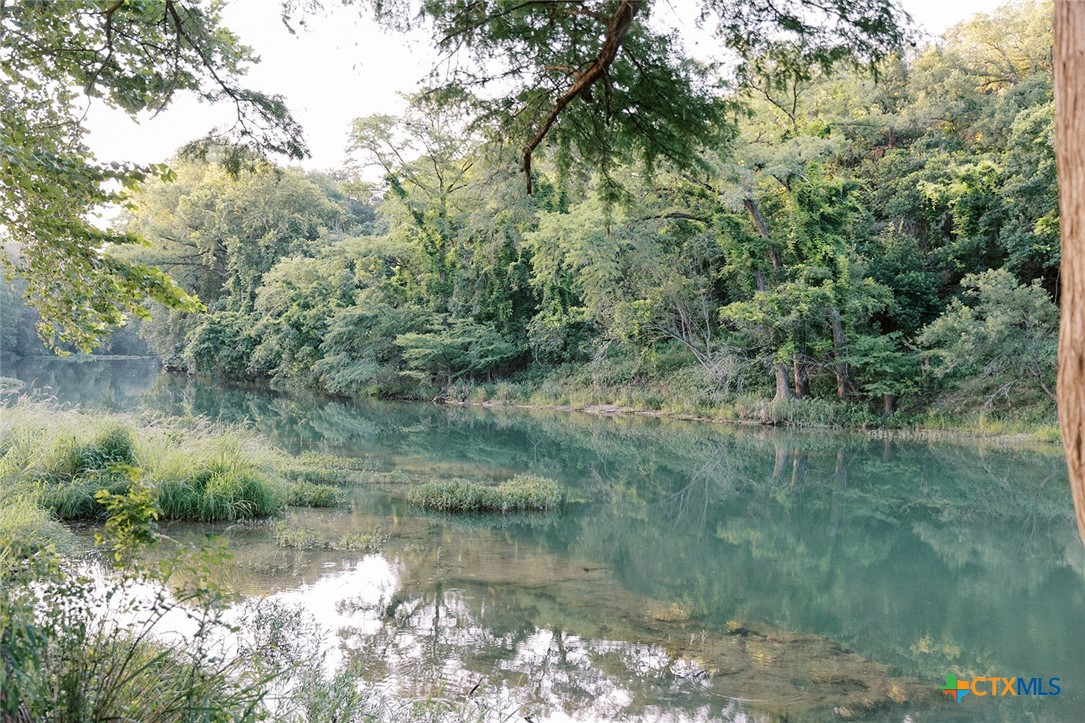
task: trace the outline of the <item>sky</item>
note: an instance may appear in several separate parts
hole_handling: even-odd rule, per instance
[[[398,114],[406,105],[400,93],[410,92],[430,71],[434,59],[426,35],[407,35],[382,31],[356,9],[329,3],[327,13],[311,18],[307,27],[292,35],[280,20],[279,3],[269,0],[232,0],[223,12],[224,23],[257,52],[262,61],[250,69],[246,84],[254,89],[285,95],[289,109],[304,128],[311,155],[299,164],[308,170],[327,170],[343,166],[351,119],[375,113]],[[140,117],[138,124],[125,114],[98,103],[90,107],[87,120],[89,146],[101,161],[158,162],[166,160],[182,143],[202,136],[213,127],[230,124],[230,107],[213,107],[183,96],[156,117]],[[900,0],[917,25],[934,37],[977,12],[991,12],[1006,0]]]

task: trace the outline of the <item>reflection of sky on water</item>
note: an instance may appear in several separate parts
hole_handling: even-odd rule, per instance
[[[674,694],[696,691],[712,696],[706,673],[696,661],[674,657],[658,645],[587,639],[560,631],[538,629],[520,640],[513,632],[496,635],[477,619],[462,591],[454,589],[441,591],[440,600],[402,599],[390,617],[385,613],[400,591],[397,565],[377,554],[364,557],[349,569],[333,571],[311,583],[273,595],[270,599],[311,612],[324,631],[329,671],[347,663],[351,657],[366,661],[367,681],[383,693],[398,698],[443,697],[451,701],[477,700],[490,720],[518,719],[526,713],[535,721],[653,720],[666,721],[751,720],[735,700],[670,709],[650,705],[630,710],[638,696],[630,689],[650,681]],[[503,651],[493,657],[481,651]]]
[[[382,623],[379,617],[380,604],[391,597],[398,585],[396,570],[382,555],[368,555],[359,561],[350,569],[329,574],[312,583],[274,595],[270,598],[291,605],[298,605],[313,615],[316,620],[328,632],[328,641],[336,641],[341,629],[350,626],[363,635],[374,635],[381,629]],[[344,653],[337,644],[327,644],[329,666],[335,668],[342,666]]]

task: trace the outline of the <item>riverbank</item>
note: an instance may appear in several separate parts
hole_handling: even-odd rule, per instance
[[[128,496],[137,488],[146,490],[155,519],[211,522],[262,519],[281,514],[287,506],[334,506],[342,503],[332,487],[313,483],[312,477],[326,476],[322,469],[286,455],[244,427],[213,424],[203,419],[176,419],[154,414],[123,414],[66,408],[41,400],[22,397],[0,407],[0,490],[6,502],[0,513],[0,548],[13,547],[16,554],[27,555],[51,546],[60,551],[71,551],[74,542],[68,528],[58,522],[101,522],[111,512],[110,501]]]
[[[429,399],[446,404],[489,408],[544,409],[612,416],[638,416],[716,424],[850,431],[871,437],[918,441],[954,440],[987,441],[1053,446],[1061,444],[1061,432],[1054,407],[1040,399],[1023,400],[1021,404],[988,410],[957,398],[887,415],[876,413],[867,404],[812,397],[776,401],[756,394],[730,394],[696,384],[696,375],[624,384],[607,384],[553,373],[527,380],[456,384]]]
[[[674,368],[627,364],[619,359],[586,364],[532,369],[491,382],[460,380],[442,388],[416,384],[410,391],[381,389],[358,395],[333,394],[318,386],[297,380],[251,379],[229,380],[229,386],[241,389],[273,388],[280,391],[317,394],[326,399],[357,400],[387,398],[489,408],[539,409],[574,411],[600,415],[650,417],[716,424],[852,431],[872,438],[929,441],[960,439],[1055,446],[1062,441],[1055,408],[1046,396],[1016,394],[1013,399],[985,400],[969,395],[943,393],[902,401],[888,416],[865,402],[836,400],[833,390],[814,390],[817,394],[775,403],[766,389],[725,390],[709,382],[699,368],[680,365]],[[78,372],[95,364],[70,364],[71,360],[108,362],[100,357],[70,357],[57,364],[45,357],[30,361],[26,370],[10,369],[23,380],[0,377],[0,393],[16,392],[37,376],[31,387],[43,387],[46,395],[57,389],[85,385],[87,375]],[[195,383],[212,385],[222,381],[166,370],[175,379],[192,379]],[[146,357],[111,361],[138,364],[152,361]],[[138,402],[134,398],[115,402],[118,409]],[[153,371],[145,371],[148,381],[162,369],[155,363]]]

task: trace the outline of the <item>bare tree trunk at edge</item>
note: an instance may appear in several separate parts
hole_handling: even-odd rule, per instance
[[[1085,542],[1085,0],[1055,0],[1054,73],[1056,149],[1062,246],[1061,281],[1062,285],[1057,394],[1059,414],[1079,532]]]
[[[775,362],[774,367],[776,390],[773,402],[785,401],[791,398],[791,391],[789,386],[787,366],[782,362]],[[769,229],[755,201],[751,198],[746,198],[743,203],[750,214],[760,235],[766,239],[770,239]],[[763,273],[757,268],[754,273],[757,291],[764,292],[766,288]],[[769,252],[770,259],[774,270],[778,271],[780,266],[779,256],[775,249],[770,247]]]
[[[791,392],[788,380],[788,372],[786,364],[777,362],[774,365],[776,389],[775,395],[772,401],[777,402],[789,400],[791,397]]]

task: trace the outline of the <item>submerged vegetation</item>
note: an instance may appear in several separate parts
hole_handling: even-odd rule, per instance
[[[522,474],[498,485],[489,485],[462,479],[430,482],[411,488],[408,498],[411,503],[427,509],[449,512],[498,512],[549,511],[557,509],[561,504],[563,495],[560,485],[555,481],[538,476]]]
[[[371,533],[357,533],[345,534],[331,540],[315,530],[294,525],[287,521],[280,521],[275,528],[275,543],[281,547],[303,549],[321,549],[352,552],[377,552],[386,538],[379,529]]]

